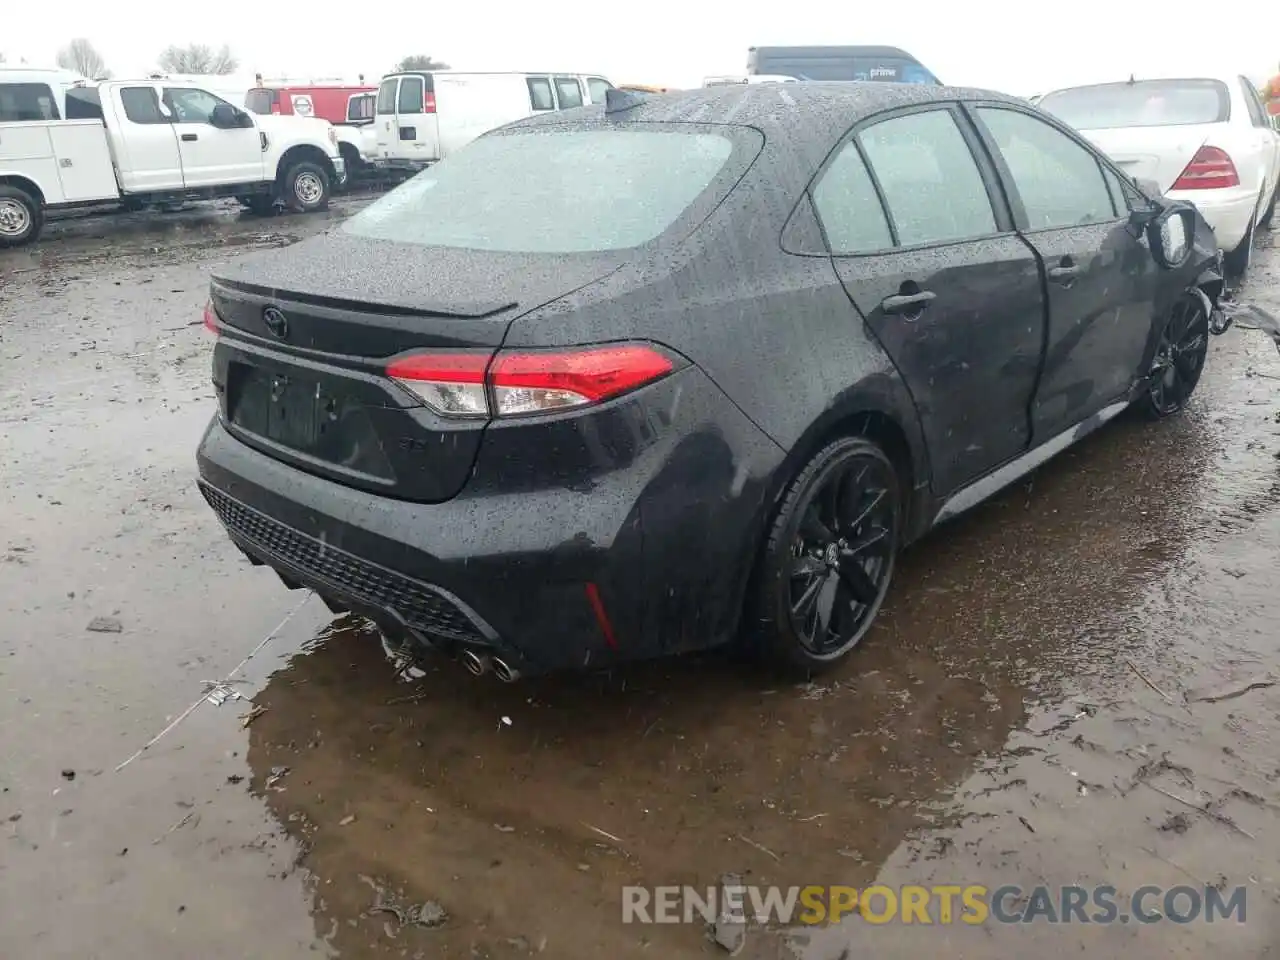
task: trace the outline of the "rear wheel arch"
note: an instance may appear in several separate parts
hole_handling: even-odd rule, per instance
[[[37,183],[25,177],[14,175],[0,175],[0,186],[8,186],[25,192],[43,206],[47,201],[44,193]]]
[[[856,394],[835,405],[815,421],[793,445],[769,492],[766,523],[771,520],[788,486],[814,456],[830,443],[841,437],[862,437],[876,443],[890,459],[901,482],[901,502],[906,512],[903,529],[909,541],[925,531],[921,528],[928,520],[927,500],[931,473],[926,446],[915,409],[908,396],[899,397],[879,390],[874,395]]]

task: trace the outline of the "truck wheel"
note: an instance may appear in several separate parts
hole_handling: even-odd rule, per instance
[[[327,172],[319,165],[313,162],[303,161],[291,167],[285,175],[282,194],[285,205],[291,210],[301,213],[320,211],[328,208],[330,192],[330,181]]]
[[[364,160],[357,149],[348,143],[343,142],[339,144],[340,154],[345,162],[347,173],[347,179],[343,189],[349,189],[357,177],[363,173]]]
[[[15,187],[0,185],[0,247],[15,247],[34,241],[39,235],[43,225],[43,212],[41,204],[28,193]]]

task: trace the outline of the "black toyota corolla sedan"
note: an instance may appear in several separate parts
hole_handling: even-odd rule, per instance
[[[228,266],[214,278],[205,321],[217,336],[212,369],[220,405],[199,446],[200,489],[242,552],[339,609],[359,612],[408,642],[453,650],[477,674],[492,669],[500,678],[745,641],[783,665],[811,672],[840,660],[861,642],[887,593],[898,551],[936,524],[992,494],[1133,404],[1157,418],[1181,410],[1200,377],[1221,286],[1218,249],[1193,207],[1155,200],[1073,132],[1015,97],[938,86],[853,83],[735,86],[642,99],[611,91],[608,103],[520,122],[488,134],[374,203],[324,236]]]

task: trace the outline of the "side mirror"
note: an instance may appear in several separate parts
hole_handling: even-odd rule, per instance
[[[234,129],[245,125],[242,118],[247,118],[245,114],[229,104],[221,103],[214,107],[210,117],[210,124],[219,129]]]
[[[1195,209],[1182,205],[1168,207],[1152,220],[1147,227],[1150,248],[1157,263],[1163,268],[1172,270],[1182,267],[1190,257],[1195,231]]]

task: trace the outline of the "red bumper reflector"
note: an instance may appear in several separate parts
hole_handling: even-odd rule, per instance
[[[608,646],[615,651],[618,649],[618,643],[598,588],[594,582],[586,582],[585,591],[603,635]]]

